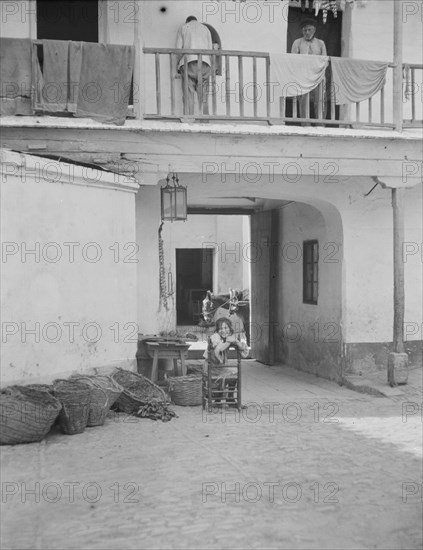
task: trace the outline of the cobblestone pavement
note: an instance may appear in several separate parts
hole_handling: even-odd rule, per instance
[[[244,402],[250,405],[240,413],[228,409],[213,414],[203,413],[200,407],[174,407],[179,417],[167,423],[111,414],[102,428],[89,428],[82,434],[71,436],[54,433],[41,443],[2,448],[2,549],[9,549],[321,549],[417,549],[422,547],[422,427],[421,404],[406,395],[384,398],[360,394],[307,374],[283,367],[268,367],[247,360],[244,370]]]

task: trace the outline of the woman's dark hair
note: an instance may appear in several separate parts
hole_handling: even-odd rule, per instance
[[[232,323],[229,318],[224,317],[220,317],[222,318],[217,319],[215,323],[215,332],[218,332],[221,328],[224,322],[225,323],[226,323],[232,335],[233,331],[233,328]]]

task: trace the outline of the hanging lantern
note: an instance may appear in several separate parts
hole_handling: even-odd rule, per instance
[[[177,174],[173,173],[171,177],[167,176],[166,181],[166,186],[161,188],[161,217],[162,221],[185,221],[187,218],[187,188],[183,186],[179,185],[179,179]]]

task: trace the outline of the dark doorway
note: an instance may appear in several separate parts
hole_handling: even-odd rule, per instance
[[[176,249],[176,283],[177,289],[176,293],[177,325],[191,325],[198,324],[201,310],[202,302],[206,294],[207,290],[213,290],[213,263],[214,249],[208,248],[202,249]]]
[[[320,9],[317,17],[314,16],[314,10],[310,11],[306,8],[304,12],[299,8],[290,7],[288,11],[287,51],[291,52],[293,42],[298,38],[302,37],[301,22],[306,18],[311,18],[315,19],[317,24],[316,31],[316,37],[324,41],[326,46],[328,56],[341,57],[342,45],[342,12],[338,11],[336,19],[331,11],[328,12],[326,23],[323,23],[323,13]],[[331,111],[330,104],[331,76],[330,65],[326,72],[326,95],[327,99],[326,118],[329,120]],[[286,108],[286,117],[292,117],[292,100],[288,97]],[[339,120],[339,108],[337,105],[335,116]]]
[[[66,40],[92,42],[98,42],[98,0],[37,0],[37,39]]]

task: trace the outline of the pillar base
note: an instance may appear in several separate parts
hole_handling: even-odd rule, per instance
[[[408,353],[402,353],[390,352],[388,358],[388,384],[392,387],[399,385],[403,385],[407,384],[408,380]]]

